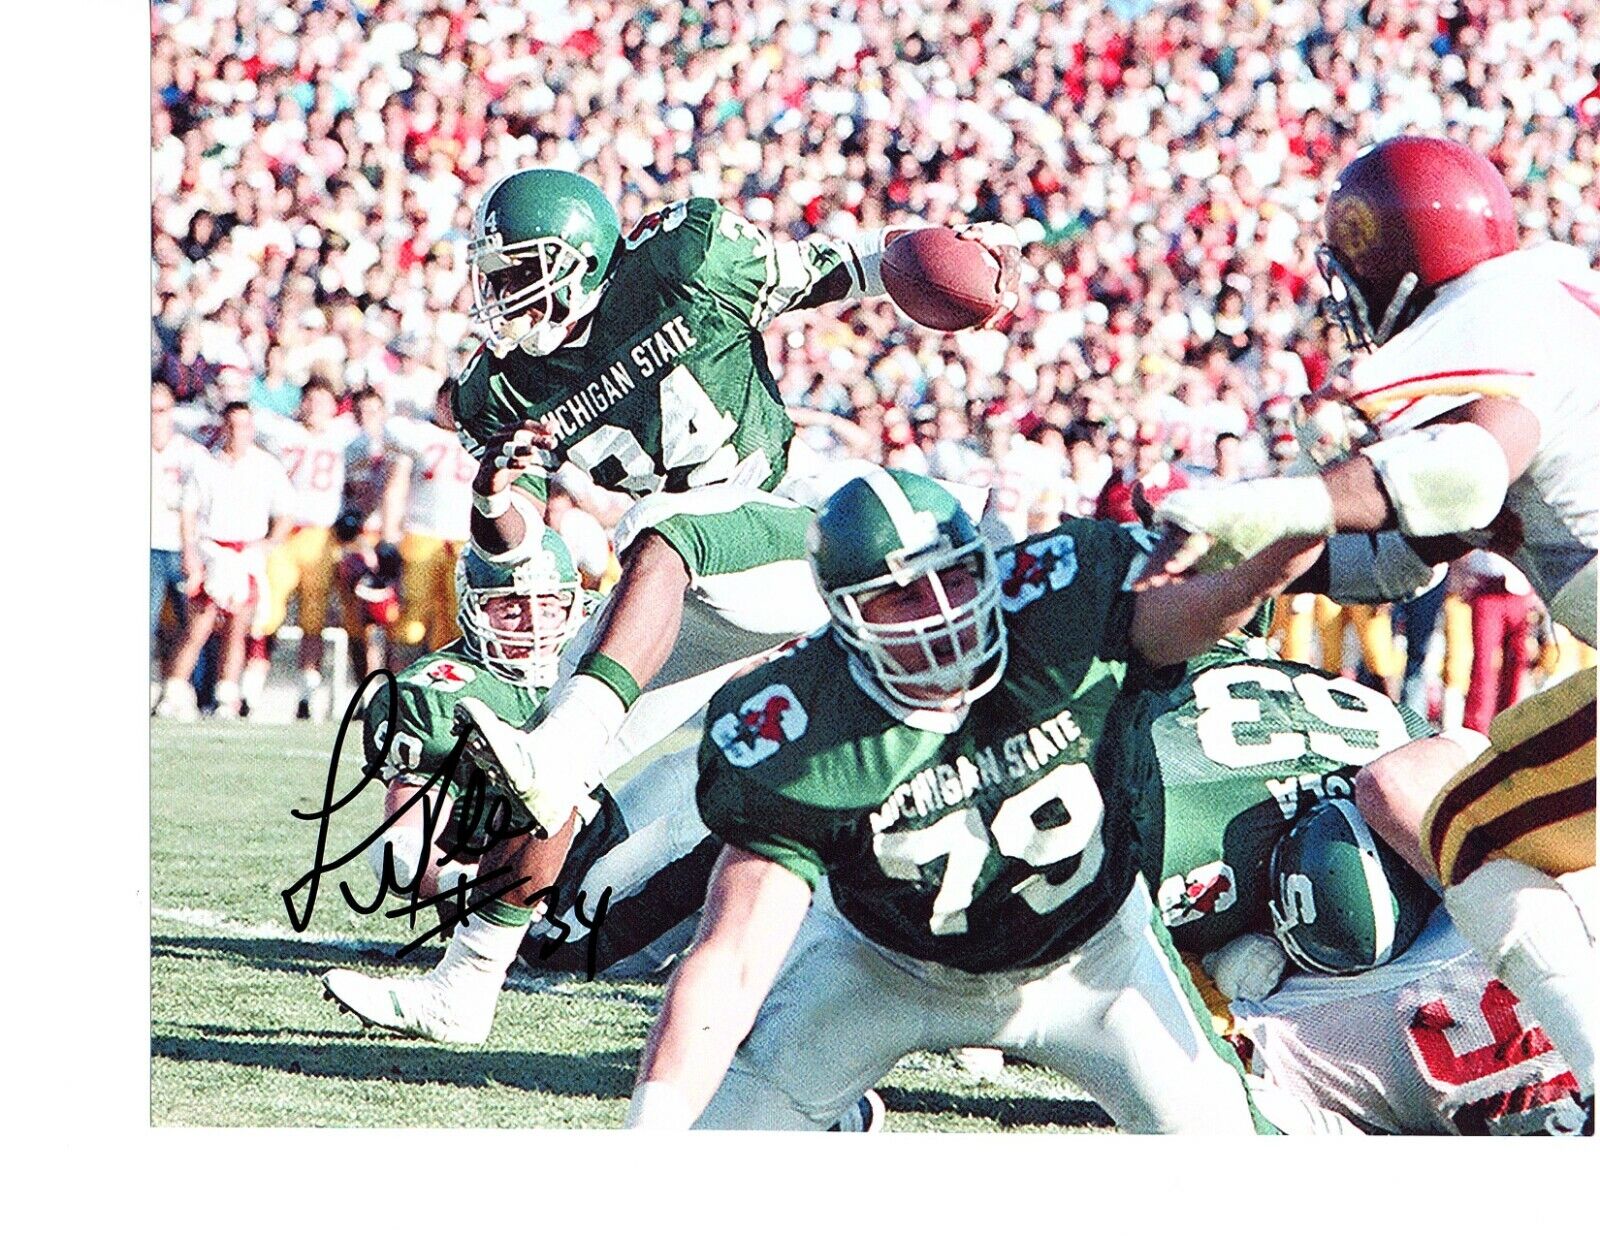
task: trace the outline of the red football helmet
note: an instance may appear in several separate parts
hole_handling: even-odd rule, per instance
[[[1417,317],[1440,285],[1489,259],[1516,249],[1517,237],[1513,202],[1503,178],[1488,160],[1465,145],[1440,138],[1407,136],[1389,139],[1364,151],[1339,174],[1325,213],[1326,244],[1318,249],[1319,266],[1331,292],[1323,308],[1343,326],[1354,347],[1378,346]]]

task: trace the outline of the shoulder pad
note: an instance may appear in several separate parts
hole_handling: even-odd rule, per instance
[[[699,268],[707,253],[720,207],[709,198],[691,198],[665,207],[646,216],[630,233],[626,243],[630,253],[637,253],[660,275],[674,282],[686,282]]]

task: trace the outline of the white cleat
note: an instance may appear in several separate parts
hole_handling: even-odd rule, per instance
[[[159,718],[185,722],[198,721],[199,713],[193,686],[186,681],[170,680],[164,684],[161,696],[154,709],[154,715]]]
[[[462,699],[455,705],[454,732],[466,738],[466,754],[481,768],[492,787],[520,801],[541,829],[539,836],[550,836],[566,822],[576,804],[586,791],[580,782],[573,788],[571,775],[563,778],[560,770],[545,769],[543,776],[536,776],[533,735],[499,718],[487,704],[475,699]]]
[[[991,1083],[998,1081],[1004,1073],[1005,1064],[1003,1052],[999,1048],[968,1046],[951,1049],[950,1055],[966,1073],[978,1080]]]
[[[377,1026],[414,1037],[449,1043],[482,1044],[492,1028],[500,987],[486,983],[446,982],[431,974],[422,978],[382,979],[343,969],[334,969],[323,975],[324,996],[360,1019],[364,1026]]]

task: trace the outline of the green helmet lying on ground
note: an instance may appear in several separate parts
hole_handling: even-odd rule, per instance
[[[544,527],[538,548],[514,561],[494,560],[470,543],[457,562],[458,621],[466,648],[498,677],[515,685],[548,688],[555,683],[562,649],[584,619],[584,599],[579,577],[565,542],[551,529]]]
[[[1308,812],[1276,843],[1269,864],[1269,908],[1276,937],[1292,960],[1305,969],[1328,974],[1355,974],[1380,966],[1402,955],[1417,937],[1439,898],[1390,848],[1375,838],[1356,806],[1347,799],[1333,797]]]
[[[549,167],[516,171],[493,184],[484,195],[474,216],[468,252],[474,287],[473,319],[485,330],[489,349],[502,358],[516,348],[537,356],[547,355],[568,343],[575,327],[593,311],[603,292],[613,256],[620,240],[620,224],[614,208],[595,185],[581,176]]]
[[[994,555],[954,496],[930,478],[897,470],[876,470],[848,482],[827,500],[809,532],[808,547],[813,573],[839,639],[858,655],[884,692],[898,702],[917,708],[939,698],[976,699],[998,683],[1006,663],[1006,631],[1000,619],[1000,578]],[[938,611],[926,616],[896,621],[869,620],[862,607],[892,588],[909,588],[924,580]]]

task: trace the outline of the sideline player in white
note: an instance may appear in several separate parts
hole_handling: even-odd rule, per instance
[[[195,524],[197,498],[191,481],[195,472],[205,465],[207,452],[195,439],[174,430],[174,400],[170,388],[158,381],[151,386],[151,448],[150,634],[153,648],[163,605],[170,599],[180,626],[185,620],[188,600],[200,573]]]
[[[712,701],[700,758],[699,806],[706,826],[724,841],[693,948],[677,970],[644,1051],[628,1120],[631,1127],[821,1129],[909,1051],[993,1045],[1073,1077],[1125,1128],[1142,1131],[1250,1133],[1257,1125],[1232,1053],[1216,1039],[1138,874],[1133,827],[1106,817],[1090,765],[1130,658],[1172,664],[1206,648],[1307,567],[1310,554],[1287,542],[1223,575],[1136,597],[1125,588],[1146,543],[1133,529],[1078,519],[1009,548],[997,559],[952,496],[931,479],[879,470],[845,484],[825,504],[810,533],[810,560],[831,615],[828,631],[724,687]]]
[[[1513,200],[1489,161],[1465,146],[1435,138],[1402,136],[1368,149],[1343,171],[1328,202],[1322,263],[1334,295],[1332,307],[1360,347],[1343,399],[1362,416],[1376,438],[1314,476],[1268,479],[1175,495],[1156,511],[1169,535],[1153,556],[1142,586],[1229,564],[1282,537],[1393,529],[1434,544],[1430,555],[1449,558],[1473,545],[1495,548],[1522,569],[1556,620],[1592,647],[1595,641],[1597,513],[1592,470],[1600,396],[1593,363],[1600,350],[1600,279],[1581,250],[1552,242],[1517,249]],[[1527,1003],[1592,1095],[1594,1046],[1600,1009],[1594,944],[1600,906],[1594,871],[1595,671],[1590,668],[1502,714],[1491,728],[1491,746],[1389,840],[1402,850],[1418,835],[1424,873],[1440,880],[1454,921],[1503,981]]]
[[[294,497],[293,526],[288,539],[269,554],[267,562],[267,591],[252,628],[252,662],[247,672],[246,699],[255,699],[267,674],[266,640],[284,623],[290,598],[298,592],[301,639],[298,656],[301,684],[297,716],[308,720],[325,705],[321,667],[328,603],[338,557],[333,531],[343,501],[347,445],[361,431],[354,419],[337,417],[337,397],[328,382],[314,377],[303,388],[296,419],[271,416],[257,418],[256,440],[281,462],[290,479]]]
[[[393,415],[385,424],[384,440],[397,459],[386,498],[384,539],[396,544],[403,565],[400,587],[401,611],[393,632],[393,643],[402,663],[411,661],[424,646],[431,652],[460,635],[456,622],[455,563],[470,535],[471,485],[478,466],[455,435],[450,409],[452,384],[446,381],[435,399],[433,420]]]
[[[237,714],[246,629],[266,590],[266,555],[287,536],[292,493],[284,468],[268,453],[255,445],[254,415],[249,404],[239,399],[223,407],[220,444],[195,470],[191,480],[199,545],[199,572],[189,585],[198,589],[181,643],[168,665],[158,715],[191,720],[195,715],[195,698],[189,678],[204,646],[219,620],[227,626],[216,691],[219,711],[226,715]]]

